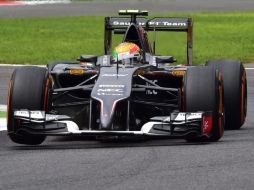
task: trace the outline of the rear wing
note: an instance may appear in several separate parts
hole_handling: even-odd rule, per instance
[[[157,17],[155,18],[150,19],[144,18],[137,18],[135,23],[141,26],[146,30],[149,31],[155,30],[153,29],[160,31],[185,31],[187,32],[190,19],[188,18],[167,18]],[[127,28],[131,23],[131,18],[127,17],[106,17],[105,20],[105,26],[107,30],[111,30]]]
[[[188,65],[192,65],[192,58],[193,30],[193,26],[192,19],[190,18],[171,18],[157,17],[150,19],[142,17],[139,17],[135,19],[135,24],[139,25],[143,27],[145,31],[167,31],[182,32],[186,32],[187,34],[187,61]],[[128,17],[106,17],[105,20],[105,29],[104,44],[105,54],[108,54],[111,50],[112,32],[117,33],[122,33],[123,34],[128,27],[133,22],[132,18]]]

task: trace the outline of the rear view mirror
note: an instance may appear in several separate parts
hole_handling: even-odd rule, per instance
[[[172,63],[176,62],[176,58],[172,56],[156,56],[156,63]]]
[[[77,61],[84,62],[91,62],[96,63],[97,61],[97,56],[93,55],[81,55],[79,59],[77,59]]]

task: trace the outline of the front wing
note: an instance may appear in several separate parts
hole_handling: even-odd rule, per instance
[[[25,132],[31,134],[45,135],[52,136],[144,136],[157,137],[180,138],[190,135],[205,136],[209,137],[212,129],[212,112],[195,112],[191,113],[181,112],[174,112],[169,116],[160,116],[151,118],[149,122],[145,123],[140,130],[135,131],[131,131],[101,130],[85,129],[87,130],[80,130],[78,126],[69,116],[61,115],[45,114],[45,111],[39,111],[19,110],[14,112],[14,121],[16,125],[19,125],[16,133]]]

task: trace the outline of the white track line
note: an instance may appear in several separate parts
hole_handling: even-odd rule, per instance
[[[0,131],[6,131],[7,129],[7,125],[6,127],[7,121],[6,123],[6,118],[0,118]]]
[[[5,112],[7,111],[7,105],[1,105],[0,103],[0,111]]]
[[[18,1],[14,1],[8,0],[10,1],[6,1],[0,2],[0,6],[17,6],[34,5],[51,4],[60,4],[65,3],[63,4],[71,3],[71,0],[33,0],[35,1],[27,0],[20,1],[16,0]]]
[[[6,131],[7,129],[7,125],[6,127],[7,122],[6,124],[6,118],[0,118],[0,131]],[[7,106],[5,105],[0,105],[0,111],[5,112],[7,111]]]
[[[36,65],[22,64],[24,65],[18,64],[0,64],[0,67],[15,67],[28,66],[35,66],[42,67],[46,67],[46,65]]]

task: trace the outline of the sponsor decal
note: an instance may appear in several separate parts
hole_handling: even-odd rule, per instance
[[[202,130],[203,134],[208,135],[209,135],[212,129],[213,122],[212,119],[213,119],[212,116],[205,116],[203,117],[202,126],[203,126]]]
[[[104,85],[99,85],[99,88],[97,90],[97,95],[100,96],[122,96],[124,95],[124,91],[125,85],[117,85],[111,84],[108,84]]]
[[[111,88],[113,89],[108,88],[106,89],[98,89],[97,92],[117,92],[122,93],[123,91],[123,89],[115,89]]]
[[[99,85],[100,88],[105,88],[109,87],[116,88],[118,87],[123,88],[126,86],[124,85],[115,85],[111,84],[108,84],[104,85]]]
[[[179,113],[175,113],[177,114],[172,113],[171,116],[171,120],[178,121],[184,121],[193,120],[200,119],[202,118],[202,114],[201,112],[193,113],[189,113],[181,112]]]
[[[14,114],[15,117],[22,117],[26,118],[39,119],[44,119],[45,117],[45,112],[43,111],[32,111],[22,110],[18,110],[20,111],[15,111]]]
[[[151,26],[163,26],[168,27],[166,26],[170,27],[168,26],[175,27],[183,27],[187,26],[187,23],[181,22],[174,22],[160,21],[162,22],[158,21],[156,22],[152,21],[147,23],[149,24],[147,25]],[[129,26],[131,23],[130,22],[118,21],[113,21],[113,25],[116,26]],[[146,24],[146,22],[138,22],[138,25],[143,26],[145,26]]]
[[[146,94],[149,95],[156,95],[159,93],[155,90],[152,90],[148,89],[147,91],[146,89]],[[158,81],[159,80],[152,80],[152,82],[156,84]],[[147,83],[146,84],[147,86],[151,86],[151,84]]]
[[[46,121],[54,121],[52,120],[56,121],[62,118],[61,117],[60,115],[56,115],[46,114]]]
[[[86,72],[82,69],[70,69],[69,72],[69,74],[74,75],[82,75]]]
[[[177,77],[181,77],[185,75],[186,71],[184,70],[174,70],[170,73],[174,76]]]

